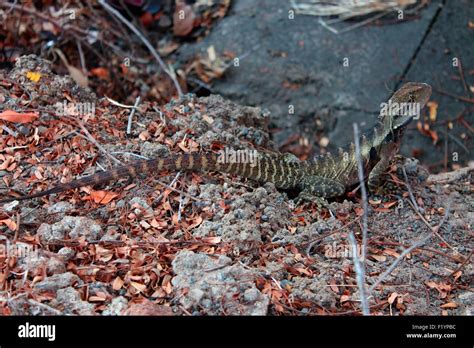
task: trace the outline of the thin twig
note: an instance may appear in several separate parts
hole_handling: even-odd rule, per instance
[[[140,159],[146,160],[150,160],[149,159],[148,157],[137,154],[131,152],[121,151],[113,151],[115,152],[111,152],[111,154],[119,154],[131,156],[136,157]]]
[[[84,35],[88,36],[89,34],[88,32],[78,27],[74,26],[70,24],[66,24],[62,26],[58,21],[48,16],[41,12],[36,11],[34,8],[29,7],[25,7],[23,4],[19,5],[15,3],[0,2],[0,7],[5,8],[9,8],[10,10],[14,9],[23,12],[27,13],[43,20],[51,23],[55,25],[60,29],[66,30],[69,28],[75,31]]]
[[[409,195],[411,201],[417,212],[421,212],[421,211],[417,203],[410,185],[409,184],[408,179],[405,168],[406,167],[402,166],[402,171],[404,176],[405,182],[406,183],[404,183],[407,188]]]
[[[472,98],[465,97],[461,96],[458,96],[449,92],[448,92],[435,88],[432,89],[434,90],[440,94],[448,96],[461,101],[469,103],[474,104],[474,99]]]
[[[4,17],[7,18],[9,15],[14,9],[14,8],[12,5],[9,10],[8,10],[4,13]],[[17,5],[18,0],[16,0],[11,4],[13,5]]]
[[[454,256],[447,254],[435,249],[428,247],[423,247],[419,249],[421,250],[420,251],[432,256],[431,254],[436,254],[449,259],[455,262],[460,263],[464,262],[465,260],[463,256],[459,257]],[[405,247],[406,248],[410,246],[401,243],[389,241],[381,241],[376,243],[379,245],[400,246]]]
[[[184,306],[179,305],[179,307],[186,315],[191,316],[192,316],[192,312],[191,314]]]
[[[106,149],[101,146],[95,139],[86,128],[80,120],[77,120],[77,123],[88,139],[90,141],[102,152],[108,157],[116,163],[122,166],[122,162],[109,153]]]
[[[446,208],[445,213],[440,223],[438,224],[437,229],[439,230],[444,224],[447,220],[449,216],[450,211],[452,202],[452,200],[449,200]]]
[[[140,102],[141,98],[139,95],[136,99],[134,106],[131,110],[129,114],[128,120],[126,133],[130,135],[131,133],[132,124],[133,116]]]
[[[83,73],[87,73],[87,72],[84,55],[82,47],[80,40],[76,40],[76,42],[80,59],[81,67],[81,69]]]
[[[332,27],[321,19],[320,18],[318,22],[324,27],[332,32],[336,34],[341,34],[358,28],[376,20],[390,13],[390,11],[386,11],[388,12],[383,12],[376,15],[360,22],[353,25],[340,30],[338,30]]]
[[[367,216],[368,212],[368,205],[367,192],[365,184],[365,177],[360,149],[359,129],[356,123],[353,124],[354,132],[354,137],[355,151],[358,169],[358,175],[360,186],[361,192],[361,196],[363,203],[363,216],[362,223],[363,227],[362,232],[363,232],[362,236],[363,240],[361,254],[362,261],[365,265],[366,254],[367,242],[368,218]]]
[[[105,95],[104,97],[111,103],[116,106],[118,106],[124,108],[130,108],[130,109],[134,108],[134,105],[126,105],[118,102]]]
[[[164,114],[163,114],[161,110],[155,106],[153,106],[153,110],[158,113],[159,113],[160,116],[159,117],[161,121],[162,121],[164,126],[166,126],[166,118]]]
[[[439,229],[441,225],[439,225],[435,227],[431,226],[427,220],[425,218],[415,207],[410,201],[408,201],[411,206],[417,214],[425,224],[431,231],[434,234],[448,247],[452,250],[454,250],[454,247],[451,246],[438,232]],[[449,212],[449,204],[446,212],[446,216]]]
[[[404,250],[390,266],[376,281],[369,289],[368,292],[369,294],[388,276],[403,259],[403,258],[413,250],[419,247],[428,241],[428,240],[433,236],[429,235],[414,244],[410,247]]]
[[[28,302],[31,305],[33,305],[49,311],[57,315],[62,315],[64,314],[60,311],[48,305],[44,304],[32,299],[29,299]]]
[[[461,59],[457,60],[459,61],[458,68],[462,84],[465,91],[468,95],[469,97],[470,93],[470,89],[469,89],[465,80],[464,72],[462,67],[462,63]]]
[[[447,278],[451,276],[453,276],[465,266],[472,256],[474,250],[471,250],[471,251],[467,258],[463,261],[461,265],[447,276],[444,278]]]
[[[0,125],[0,129],[1,128],[6,132],[12,136],[16,138],[18,135],[19,134],[15,131],[14,131],[5,125]]]
[[[179,202],[178,213],[177,221],[180,222],[182,217],[183,198],[183,196],[184,195],[180,194],[180,198]]]
[[[456,137],[452,134],[451,133],[447,133],[448,137],[450,138],[463,149],[466,153],[470,153],[470,150]]]
[[[323,235],[313,239],[309,241],[302,245],[309,245],[306,249],[306,253],[309,257],[310,256],[310,252],[315,243],[324,239],[338,232],[343,230],[354,223],[358,221],[363,216],[361,215],[346,224],[340,228],[337,229],[329,232]]]
[[[359,258],[357,251],[357,246],[354,234],[351,232],[349,235],[349,239],[351,243],[353,251],[353,257],[355,269],[357,277],[357,282],[359,290],[363,315],[370,315],[370,311],[367,296],[365,284],[365,266],[367,242],[368,218],[368,206],[367,193],[365,185],[365,179],[360,148],[359,130],[357,124],[353,123],[354,134],[355,154],[357,162],[359,183],[360,183],[361,193],[363,204],[362,233],[361,257]]]
[[[169,77],[172,81],[178,93],[178,96],[181,98],[183,95],[181,88],[175,76],[168,69],[166,65],[157,52],[151,43],[145,37],[138,28],[137,28],[124,17],[121,13],[111,6],[104,0],[98,0],[99,4],[105,8],[109,12],[115,16],[139,37],[157,61],[161,68]]]
[[[172,181],[169,185],[164,183],[161,183],[159,180],[160,183],[168,188],[173,190],[172,186],[175,184],[181,174],[181,172],[178,172]],[[159,203],[163,197],[164,193],[163,191],[158,197],[155,202],[155,203]]]
[[[199,199],[181,190],[171,187],[167,184],[159,180],[156,180],[158,183],[174,192],[179,193],[197,202],[202,202],[202,201],[206,202],[210,202],[207,200]]]
[[[365,284],[365,273],[364,264],[360,260],[358,256],[357,245],[353,232],[349,232],[349,240],[352,247],[352,253],[356,277],[357,284],[359,291],[363,315],[370,315],[370,311],[367,298]]]
[[[448,170],[448,136],[449,128],[447,124],[446,127],[444,131],[445,135],[444,144],[444,169],[446,173]]]
[[[22,292],[23,293],[19,293],[19,294],[9,298],[4,298],[0,297],[0,302],[8,302],[13,301],[21,297],[29,296],[28,295],[28,293]]]

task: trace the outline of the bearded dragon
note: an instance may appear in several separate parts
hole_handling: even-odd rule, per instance
[[[297,204],[303,200],[319,202],[319,200],[343,195],[348,189],[359,184],[358,169],[355,145],[352,143],[344,150],[340,148],[338,153],[319,156],[313,160],[303,161],[290,160],[287,155],[258,152],[253,161],[224,161],[219,154],[212,152],[177,154],[164,158],[139,161],[98,173],[66,183],[59,184],[51,189],[25,196],[2,199],[0,203],[18,200],[25,200],[54,194],[84,186],[102,184],[127,177],[135,177],[143,174],[167,171],[196,171],[230,173],[262,183],[271,182],[277,187],[283,189],[298,189],[300,193],[297,199]],[[360,140],[360,154],[369,189],[372,190],[378,186],[381,176],[388,167],[391,160],[398,151],[401,138],[407,125],[427,103],[431,94],[431,88],[428,84],[411,82],[405,84],[393,94],[389,101],[381,106],[382,111],[379,116],[377,124],[369,135],[363,135]]]

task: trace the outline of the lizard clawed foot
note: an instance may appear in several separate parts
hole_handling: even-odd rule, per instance
[[[305,191],[302,191],[298,196],[295,201],[295,203],[297,206],[304,202],[313,203],[315,203],[319,209],[325,208],[332,212],[329,202],[324,198],[319,196],[316,196],[312,194]]]

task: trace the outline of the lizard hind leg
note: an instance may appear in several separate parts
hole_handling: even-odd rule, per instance
[[[325,198],[336,197],[344,194],[345,190],[345,186],[343,184],[336,180],[324,177],[314,176],[309,176],[303,180],[302,185],[301,183],[302,190],[297,198],[296,203],[299,204],[304,201],[312,202],[316,203],[320,207],[327,207],[330,205]]]

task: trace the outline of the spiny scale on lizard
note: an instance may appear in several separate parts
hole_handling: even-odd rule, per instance
[[[233,174],[260,182],[272,182],[277,187],[283,189],[295,188],[301,190],[299,200],[313,200],[318,197],[329,197],[340,196],[349,188],[358,183],[357,162],[354,143],[351,143],[346,151],[340,149],[336,155],[326,154],[309,161],[289,161],[285,155],[277,155],[258,152],[255,161],[240,162],[222,161],[218,154],[209,152],[201,153],[177,154],[164,158],[135,162],[63,184],[59,184],[51,189],[26,196],[8,198],[0,200],[0,204],[16,200],[24,200],[48,195],[85,186],[101,184],[127,177],[134,177],[138,175],[166,171],[198,171],[209,172],[214,171]],[[360,141],[361,146],[360,153],[368,179],[369,189],[377,184],[380,176],[388,166],[389,161],[398,150],[400,139],[406,126],[415,115],[380,115],[378,123],[374,129],[371,136],[363,136]],[[389,102],[398,103],[419,103],[420,109],[424,107],[431,94],[431,87],[423,83],[407,83],[394,93]]]

